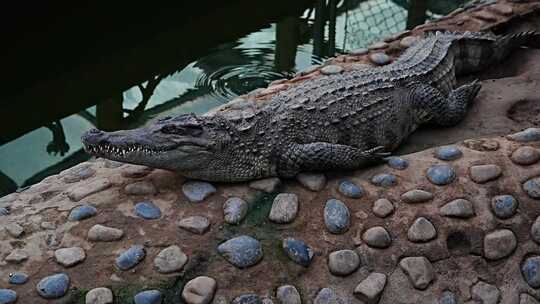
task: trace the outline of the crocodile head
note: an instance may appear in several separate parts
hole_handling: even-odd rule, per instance
[[[193,175],[197,176],[197,171],[204,170],[216,157],[216,153],[229,138],[228,133],[210,119],[198,117],[193,114],[184,114],[179,116],[162,118],[148,126],[136,129],[109,132],[93,129],[86,132],[82,137],[82,142],[86,151],[91,155],[121,162],[144,165],[151,167],[178,171],[187,176]]]

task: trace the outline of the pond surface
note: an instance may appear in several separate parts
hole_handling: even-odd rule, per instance
[[[366,46],[382,38],[423,22],[427,19],[434,19],[457,8],[462,3],[457,1],[404,1],[376,0],[362,1],[354,0],[336,1],[332,0],[324,1],[319,0],[306,7],[301,14],[281,16],[277,22],[271,22],[248,34],[238,37],[232,41],[215,45],[187,64],[175,67],[176,61],[171,63],[170,70],[175,71],[167,74],[151,74],[140,84],[109,93],[110,98],[90,101],[94,105],[62,118],[51,120],[46,126],[38,127],[0,145],[0,196],[37,182],[46,177],[88,159],[82,148],[80,137],[85,131],[93,127],[109,130],[138,127],[158,116],[192,112],[200,114],[225,103],[238,96],[258,88],[265,87],[274,80],[288,78],[311,65],[323,63],[326,58]],[[87,100],[91,94],[82,90],[78,99]],[[42,96],[41,103],[46,103],[56,96]],[[155,48],[167,48],[167,42],[161,41]],[[95,83],[97,89],[107,83]]]

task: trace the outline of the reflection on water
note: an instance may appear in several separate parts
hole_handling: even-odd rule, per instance
[[[112,93],[107,99],[94,101],[95,105],[62,119],[56,119],[43,126],[0,146],[0,195],[12,192],[18,187],[29,185],[88,158],[81,148],[80,137],[84,131],[94,126],[108,130],[136,127],[158,116],[190,112],[203,113],[232,99],[260,87],[265,87],[274,80],[291,77],[295,73],[311,65],[322,63],[325,58],[360,47],[365,47],[380,38],[424,22],[428,18],[435,18],[456,8],[462,2],[437,0],[371,0],[367,1],[353,0],[317,0],[299,16],[287,16],[237,40],[219,45],[187,65],[173,68],[176,72],[165,75],[157,73],[148,77],[146,81],[121,92]],[[42,103],[55,96],[43,96]],[[85,98],[82,91],[81,99]]]

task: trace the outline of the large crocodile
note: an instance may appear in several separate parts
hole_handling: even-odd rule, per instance
[[[137,129],[112,132],[89,130],[82,138],[86,151],[93,155],[119,161],[178,171],[187,177],[212,181],[235,182],[274,176],[292,177],[300,172],[357,168],[379,160],[397,147],[421,124],[430,123],[450,127],[464,118],[468,105],[480,90],[480,83],[476,81],[456,87],[456,75],[478,71],[502,60],[512,49],[537,40],[538,33],[529,32],[500,36],[482,33],[445,33],[429,33],[407,50],[394,63],[378,68],[353,70],[320,77],[289,88],[274,95],[268,104],[259,110],[235,118],[218,114],[207,117],[190,114],[161,118],[149,126]]]

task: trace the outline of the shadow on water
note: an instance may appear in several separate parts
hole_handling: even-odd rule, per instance
[[[91,127],[110,130],[138,127],[159,115],[171,115],[188,112],[203,113],[232,99],[278,79],[288,78],[310,65],[322,63],[326,58],[371,44],[378,39],[448,13],[463,3],[458,1],[426,0],[345,0],[255,1],[239,0],[223,2],[200,0],[195,2],[181,3],[174,7],[144,7],[89,3],[77,8],[42,4],[26,16],[12,16],[3,21],[16,27],[4,27],[11,46],[2,50],[5,63],[2,81],[4,85],[0,125],[0,196],[37,182],[89,158],[81,148],[80,135]]]

